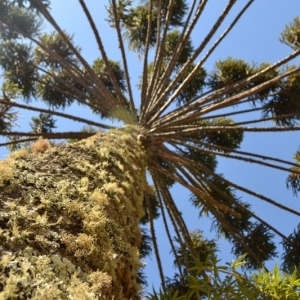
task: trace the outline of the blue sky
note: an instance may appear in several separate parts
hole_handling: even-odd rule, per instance
[[[209,72],[215,61],[229,57],[244,59],[250,63],[275,62],[291,53],[291,49],[279,42],[280,33],[284,28],[296,15],[300,15],[300,8],[298,0],[283,1],[279,0],[256,0],[239,23],[204,65]],[[299,200],[293,196],[291,191],[287,190],[285,184],[287,173],[250,164],[227,159],[219,159],[218,171],[223,173],[225,177],[241,185],[254,190],[295,209],[300,210]],[[52,12],[59,24],[70,33],[75,33],[74,41],[82,48],[83,55],[89,63],[99,56],[99,52],[91,31],[77,1],[71,0],[53,0],[52,5]],[[241,150],[268,155],[290,160],[300,144],[300,133],[295,132],[287,133],[247,133],[242,144]],[[287,235],[292,232],[299,222],[298,218],[292,216],[248,196],[240,193],[243,201],[250,202],[255,212]],[[103,39],[109,58],[120,61],[120,54],[117,44],[116,36],[113,30],[107,26],[105,19],[107,15],[104,7],[107,1],[98,1],[86,0]],[[198,219],[197,213],[188,203],[189,193],[181,187],[175,186],[172,191],[179,206],[183,213],[190,229],[199,229],[204,231],[206,236],[214,238],[215,234],[210,232],[210,224],[208,219]],[[227,3],[227,1],[219,0],[209,0],[203,17],[199,22],[192,36],[195,45],[200,42]],[[163,263],[168,271],[166,275],[172,276],[172,258],[169,252],[170,248],[163,233],[163,226],[159,221],[155,231],[159,232]],[[141,72],[141,64],[135,54],[128,54],[131,79],[134,87],[138,83]],[[155,259],[147,259],[147,273],[149,280],[149,287],[153,284],[157,287],[159,283]],[[225,262],[233,259],[228,244],[221,240],[219,244],[220,256]],[[59,131],[80,129],[82,125],[58,119],[57,126]],[[65,111],[83,117],[98,120],[82,107],[76,107]],[[22,118],[19,123],[21,130],[27,130],[31,113],[21,111]],[[247,2],[239,0],[233,12],[238,12],[241,5]],[[136,88],[134,95],[135,100],[138,104],[139,92]],[[0,149],[0,157],[5,157],[7,149]],[[227,27],[223,26],[219,34]],[[299,59],[294,62],[299,64]],[[271,267],[275,262],[270,262]],[[205,54],[206,49],[200,57]],[[228,20],[233,20],[229,16]]]

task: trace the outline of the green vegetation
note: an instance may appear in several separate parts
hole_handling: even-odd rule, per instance
[[[0,299],[141,299],[147,280],[143,271],[143,260],[153,249],[161,278],[161,291],[148,295],[148,299],[299,299],[299,229],[288,237],[256,215],[246,197],[240,200],[239,191],[299,216],[299,212],[228,180],[217,171],[218,157],[226,157],[290,172],[287,183],[296,194],[299,190],[299,152],[296,156],[297,164],[272,157],[239,150],[245,134],[251,133],[299,130],[300,104],[300,67],[289,63],[300,54],[299,41],[300,23],[297,17],[285,28],[280,38],[292,51],[288,57],[274,64],[263,62],[255,64],[231,57],[216,61],[213,70],[204,69],[205,61],[254,1],[248,1],[231,21],[229,17],[237,1],[230,0],[203,40],[192,40],[192,35],[208,1],[156,0],[137,2],[129,0],[112,0],[107,3],[107,22],[116,33],[120,54],[120,62],[111,60],[85,0],[78,0],[94,34],[101,56],[89,64],[83,57],[73,35],[60,28],[51,14],[51,0],[0,0],[0,66],[3,74],[2,91],[0,98],[0,135],[8,139],[1,144],[12,152],[8,158],[0,162]],[[208,215],[217,234],[227,239],[237,260],[229,266],[219,266],[215,240],[207,240],[201,231],[190,232],[169,190],[176,183],[190,190],[190,201],[201,216]],[[159,216],[163,220],[177,272],[173,278],[165,278],[154,223]],[[143,68],[138,85],[140,100],[135,100],[127,51],[135,52]],[[284,249],[282,271],[276,266],[271,272],[264,268],[264,263],[277,256],[277,247],[273,239],[275,234],[281,236]],[[29,132],[16,130],[19,115],[17,109],[28,110],[36,114],[31,119]],[[85,124],[81,131],[68,132],[56,125],[56,116]],[[72,115],[70,108],[76,104],[89,109],[100,122]],[[209,46],[224,20],[229,20],[229,27],[213,46]],[[109,121],[124,122],[124,127],[115,128]],[[33,101],[45,104],[47,109],[42,108]],[[44,31],[46,23],[54,29]],[[243,121],[236,121],[236,116],[242,117]]]

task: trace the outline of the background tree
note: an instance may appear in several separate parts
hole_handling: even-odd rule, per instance
[[[286,58],[274,64],[264,63],[252,66],[244,61],[231,58],[217,62],[213,71],[204,70],[203,64],[254,1],[250,1],[239,11],[226,30],[209,49],[202,59],[198,58],[234,7],[236,1],[230,1],[202,41],[192,44],[191,34],[203,12],[207,1],[193,1],[189,4],[184,1],[146,1],[137,6],[131,1],[111,1],[108,7],[108,22],[116,30],[121,56],[121,63],[109,59],[98,30],[84,1],[79,1],[95,36],[101,55],[91,65],[81,56],[79,47],[74,44],[74,37],[61,29],[50,14],[50,1],[17,1],[1,0],[0,5],[1,44],[0,64],[4,72],[1,103],[1,134],[11,139],[2,146],[32,141],[41,135],[48,139],[85,139],[95,134],[93,129],[76,132],[51,132],[55,127],[54,115],[77,121],[105,130],[114,127],[58,111],[69,108],[74,102],[88,107],[101,119],[115,119],[127,124],[124,128],[73,144],[51,149],[46,141],[39,140],[29,153],[21,149],[1,164],[1,199],[3,207],[2,237],[5,254],[2,259],[3,293],[23,293],[25,297],[39,297],[35,287],[39,285],[25,275],[27,260],[34,279],[41,268],[55,295],[77,294],[76,286],[83,287],[87,297],[139,298],[139,282],[144,280],[137,275],[141,266],[137,249],[145,256],[148,252],[147,235],[140,236],[138,222],[149,223],[153,246],[161,276],[163,290],[166,286],[153,224],[159,209],[165,221],[165,210],[174,228],[186,272],[190,275],[192,261],[198,259],[197,248],[168,189],[176,182],[190,190],[192,202],[201,214],[213,215],[213,226],[232,243],[235,255],[247,252],[248,267],[257,268],[276,254],[272,231],[282,237],[284,242],[293,247],[293,241],[252,212],[250,204],[241,201],[235,194],[235,190],[242,191],[299,216],[299,212],[246,188],[229,181],[216,171],[218,157],[227,157],[287,171],[295,164],[275,158],[237,150],[245,132],[265,132],[298,130],[299,107],[298,100],[298,87],[299,67],[285,65],[300,54],[296,41],[300,25],[297,18],[282,32],[282,41],[291,46],[293,52]],[[125,43],[141,58],[143,69],[140,80],[140,103],[134,101]],[[17,132],[12,125],[17,119],[16,107],[41,113],[38,117],[33,117],[32,132]],[[45,102],[50,109],[42,109],[28,104],[34,99]],[[55,31],[42,33],[42,20],[49,22]],[[153,182],[152,190],[144,180],[147,168]],[[248,115],[245,121],[234,121],[234,115]],[[11,288],[10,280],[21,282],[25,276],[26,280],[15,288]],[[262,117],[257,119],[251,117],[251,112],[263,112]],[[62,202],[55,202],[53,195],[59,191]],[[56,289],[58,277],[63,278],[64,284]],[[259,124],[272,120],[272,126],[264,127]],[[43,164],[55,158],[48,170]],[[24,186],[24,193],[17,193],[17,187]],[[168,233],[174,255],[176,252],[172,239]],[[99,222],[104,225],[95,231],[95,227]],[[124,226],[128,235],[120,233]],[[166,229],[169,233],[168,222],[164,221]],[[120,213],[127,217],[118,220]],[[13,99],[25,100],[21,104]],[[74,190],[69,187],[76,181]],[[56,176],[49,177],[48,171]],[[101,284],[96,280],[102,277]],[[179,256],[175,256],[178,265]]]

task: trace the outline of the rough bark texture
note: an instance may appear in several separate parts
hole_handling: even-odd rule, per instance
[[[145,185],[145,168],[146,156],[142,146],[137,140],[137,135],[141,133],[136,127],[128,126],[105,134],[98,134],[88,139],[72,144],[50,148],[42,153],[31,153],[24,149],[17,151],[4,161],[0,161],[0,299],[115,299],[140,299],[141,289],[137,282],[137,272],[141,265],[138,249],[141,243],[141,235],[139,227],[139,221],[143,214],[142,202]],[[39,152],[39,145],[35,145],[35,152]],[[41,143],[41,152],[46,147]]]

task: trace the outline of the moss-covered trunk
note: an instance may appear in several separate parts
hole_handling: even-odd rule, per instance
[[[143,214],[142,202],[145,185],[145,169],[146,157],[142,146],[137,140],[138,131],[136,127],[129,126],[104,134],[99,134],[85,140],[72,144],[50,148],[45,153],[30,153],[25,150],[19,150],[0,163],[0,243],[1,247],[0,284],[0,299],[115,299],[139,299],[141,291],[137,281],[137,272],[140,266],[139,253],[138,249],[141,243],[141,233],[139,227],[139,221]]]

